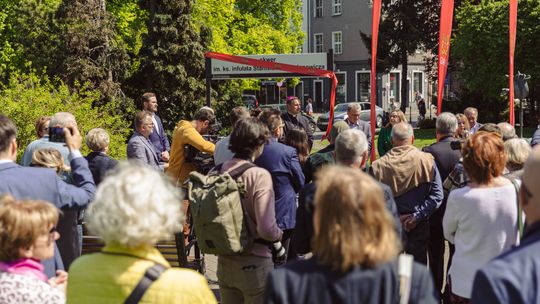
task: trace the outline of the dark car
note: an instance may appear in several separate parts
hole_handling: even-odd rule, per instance
[[[255,95],[243,94],[242,96],[242,100],[244,104],[248,109],[252,109],[258,107],[258,101]]]
[[[286,104],[267,104],[265,105],[261,105],[260,108],[264,110],[265,109],[270,108],[272,109],[276,109],[284,113],[287,111]],[[301,112],[301,115],[307,118],[309,123],[310,128],[313,134],[316,130],[317,124],[315,120],[304,112]]]
[[[334,108],[334,122],[336,121],[343,120],[347,118],[347,108],[352,103],[339,103]],[[358,102],[361,108],[360,119],[369,122],[370,120],[370,114],[371,104],[368,102]],[[328,112],[318,117],[317,123],[317,127],[322,131],[326,131],[328,124],[330,113]],[[381,128],[383,124],[383,118],[384,112],[382,108],[376,105],[376,127]]]

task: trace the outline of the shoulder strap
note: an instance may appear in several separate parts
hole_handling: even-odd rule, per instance
[[[147,290],[153,282],[157,280],[166,269],[166,267],[160,264],[155,264],[148,268],[145,272],[143,276],[134,289],[124,302],[126,304],[135,304],[139,302]]]
[[[411,287],[411,283],[413,263],[413,256],[408,254],[400,254],[398,257],[398,266],[399,284],[399,288],[400,304],[406,304],[409,302]]]
[[[248,163],[243,164],[236,168],[228,172],[231,177],[236,180],[239,177],[247,170],[250,168],[255,167],[257,166],[250,162],[246,162]]]
[[[511,181],[514,187],[516,192],[517,212],[517,219],[519,239],[521,240],[523,236],[524,225],[523,222],[522,215],[522,211],[520,203],[520,198],[519,193],[520,187],[518,184],[516,179],[512,177],[508,176],[506,176],[507,179]]]

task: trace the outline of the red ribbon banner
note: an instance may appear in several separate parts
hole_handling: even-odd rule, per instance
[[[370,110],[371,138],[371,153],[370,158],[371,162],[375,161],[376,157],[375,150],[375,144],[376,118],[376,94],[377,90],[376,81],[376,64],[377,58],[378,36],[380,19],[381,9],[381,0],[373,0],[372,17],[372,36],[371,55],[372,53],[371,65],[370,86],[371,90],[370,101],[371,105]]]
[[[516,38],[517,16],[518,0],[510,0],[509,26],[509,123],[513,126],[515,123],[514,106],[514,57]]]
[[[274,62],[270,62],[261,60],[226,54],[213,52],[206,52],[204,57],[246,65],[253,66],[275,70],[279,70],[311,76],[316,76],[330,78],[332,83],[330,94],[330,113],[328,126],[323,139],[328,137],[333,122],[334,114],[334,109],[336,90],[338,83],[335,73],[332,71],[300,66]]]
[[[454,4],[454,0],[442,0],[441,8],[440,23],[439,49],[438,60],[438,87],[437,114],[441,113],[444,88],[444,84],[446,77],[448,65],[448,61],[450,48],[450,40],[452,28],[452,24]]]

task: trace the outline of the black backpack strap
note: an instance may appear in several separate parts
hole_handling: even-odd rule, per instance
[[[236,168],[228,172],[231,177],[235,180],[242,175],[245,171],[249,169],[250,168],[255,167],[257,166],[250,162],[246,162],[248,163],[243,164]]]
[[[148,268],[145,272],[143,276],[134,289],[124,302],[126,304],[135,304],[139,302],[147,290],[151,285],[155,281],[159,278],[162,273],[166,270],[166,267],[160,264],[155,264]]]

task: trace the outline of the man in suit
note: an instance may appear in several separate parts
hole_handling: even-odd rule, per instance
[[[450,143],[455,140],[454,135],[457,129],[457,119],[453,113],[445,112],[438,115],[436,122],[436,134],[437,142],[428,147],[424,148],[423,151],[429,153],[434,157],[437,168],[441,176],[441,180],[445,180],[461,157],[460,151],[452,149]],[[445,239],[443,234],[442,221],[446,207],[446,203],[449,193],[444,191],[443,200],[441,206],[432,215],[429,220],[430,224],[430,237],[428,245],[429,267],[432,272],[436,289],[440,291],[443,287]],[[453,248],[450,250],[453,252]]]
[[[16,134],[17,130],[15,124],[7,117],[0,114],[0,194],[7,193],[18,199],[39,199],[53,203],[56,207],[70,210],[83,208],[89,203],[96,189],[86,160],[82,157],[80,150],[82,139],[76,126],[72,124],[64,128],[67,148],[70,152],[69,157],[72,171],[73,185],[68,184],[61,180],[54,170],[42,168],[22,167],[15,163],[17,151]],[[58,241],[57,242],[62,252],[55,251],[55,258],[43,261],[46,274],[50,277],[55,276],[55,270],[63,268],[60,253],[66,253],[66,257],[62,256],[67,268],[73,259],[77,257],[72,255],[75,250],[80,253],[76,228],[74,233],[70,234],[61,232],[60,239],[64,239],[66,244],[70,244],[66,250],[62,250]]]
[[[371,133],[370,124],[360,119],[361,109],[360,104],[356,103],[349,103],[347,111],[347,117],[345,120],[351,129],[357,129],[361,131],[366,135],[368,142],[368,153],[371,153],[371,148],[372,150],[371,143]]]
[[[153,132],[150,134],[149,139],[154,146],[158,154],[159,159],[164,162],[168,162],[170,157],[169,155],[170,147],[169,141],[164,129],[162,122],[160,118],[157,114],[158,104],[156,96],[154,93],[144,93],[142,96],[143,106],[143,110],[151,113],[152,119],[154,126]]]
[[[159,170],[163,171],[163,168],[159,161],[156,151],[149,139],[150,134],[153,132],[154,126],[152,119],[151,113],[146,111],[140,111],[136,113],[134,122],[135,132],[128,141],[127,150],[127,155],[128,159],[132,159],[140,161],[142,163]]]
[[[304,185],[304,178],[297,154],[296,150],[293,148],[278,142],[278,138],[282,136],[283,122],[278,111],[271,110],[267,110],[261,114],[260,120],[268,126],[272,136],[269,143],[264,146],[263,153],[255,160],[255,164],[269,171],[272,177],[273,186],[275,198],[275,207],[276,221],[279,228],[284,231],[281,241],[287,253],[289,252],[289,245],[296,222],[296,194]]]
[[[468,107],[464,110],[464,114],[467,118],[469,122],[470,128],[469,132],[471,136],[472,135],[478,131],[482,127],[482,123],[477,122],[478,116],[478,111],[476,108],[472,107]]]
[[[301,114],[301,103],[299,97],[289,97],[287,100],[287,112],[282,114],[281,117],[284,123],[284,127],[283,131],[285,136],[289,130],[296,127],[303,128],[307,134],[308,140],[308,144],[310,151],[313,145],[313,134],[311,129],[309,126],[309,120]]]

